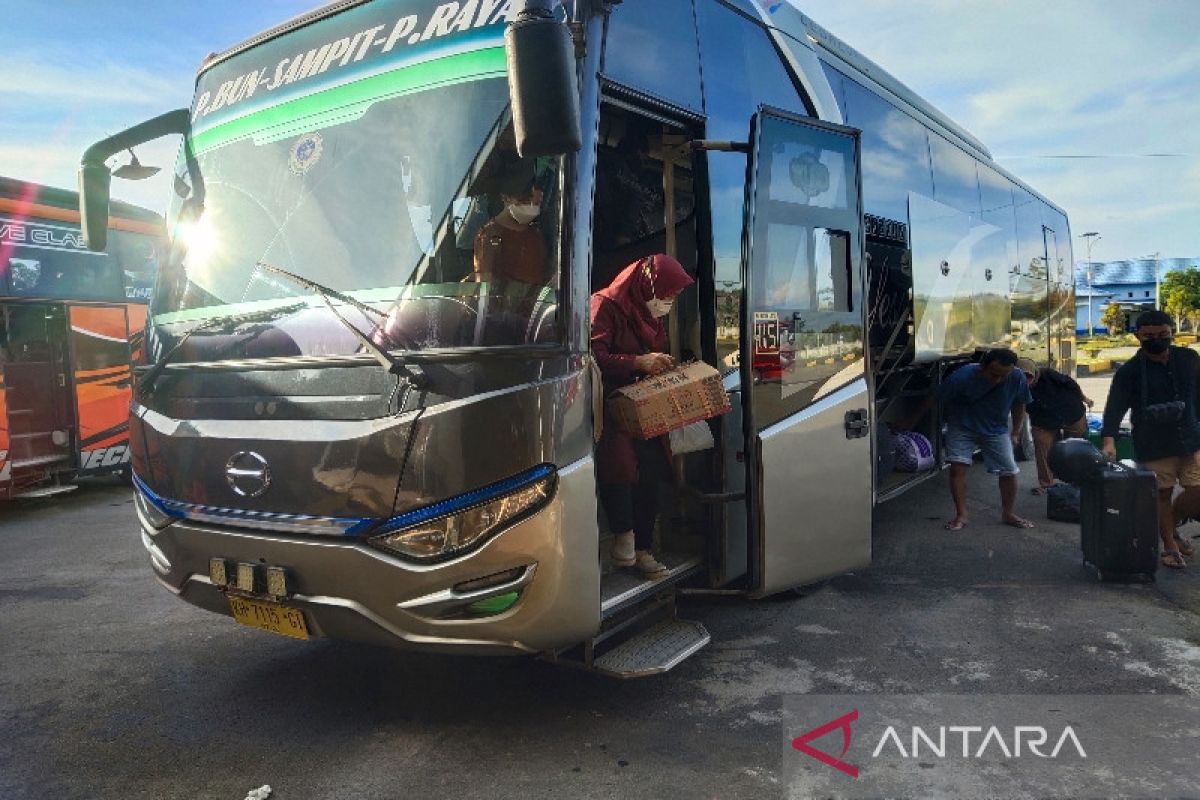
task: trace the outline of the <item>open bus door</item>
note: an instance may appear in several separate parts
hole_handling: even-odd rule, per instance
[[[2,349],[4,427],[8,445],[0,450],[0,495],[11,496],[55,473],[73,468],[70,433],[74,423],[69,391],[66,320],[63,305],[54,303],[10,303],[0,308],[4,317]]]
[[[859,134],[856,130],[764,108],[752,120],[743,255],[744,304],[740,342],[744,452],[747,494],[749,594],[759,597],[817,581],[870,564],[873,497],[872,413],[865,361],[862,265],[864,246],[860,192]]]
[[[118,471],[129,462],[129,410],[132,397],[131,354],[129,311],[125,305],[70,305],[69,314],[74,371],[73,381],[78,424],[77,448],[80,474]]]

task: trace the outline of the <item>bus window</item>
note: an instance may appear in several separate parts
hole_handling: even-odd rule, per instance
[[[927,197],[934,194],[925,128],[914,119],[855,82],[830,69],[830,74],[842,77],[841,84],[844,88],[847,124],[862,130],[862,162],[863,202],[866,213],[901,223],[908,222],[908,193],[912,191]]]
[[[979,185],[975,159],[940,135],[935,133],[929,135],[929,143],[932,156],[934,183],[934,199],[948,206],[978,219],[981,211]]]
[[[742,141],[749,135],[749,120],[761,104],[803,113],[804,105],[766,32],[757,24],[713,0],[696,4],[705,82],[705,103],[708,119],[706,134],[709,138]],[[741,319],[742,208],[745,195],[745,158],[733,154],[707,153],[710,190],[713,264],[715,279],[717,358],[724,372],[736,369]]]
[[[604,68],[605,74],[619,82],[644,91],[683,107],[698,111],[702,109],[699,60],[697,50],[692,0],[653,0],[653,2],[634,2],[621,4],[613,9],[608,26]]]
[[[761,430],[808,406],[814,400],[862,372],[863,336],[860,289],[852,258],[855,246],[851,232],[857,230],[859,209],[853,138],[816,134],[800,124],[765,117],[759,139],[751,265],[753,341],[751,347],[755,425]]]
[[[110,230],[108,251],[123,279],[124,299],[136,301],[149,301],[159,268],[159,254],[160,241],[154,237],[144,234],[120,230]]]

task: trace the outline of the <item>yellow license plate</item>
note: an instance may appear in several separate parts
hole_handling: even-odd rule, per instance
[[[235,620],[241,624],[295,638],[307,640],[309,636],[303,614],[298,610],[273,603],[261,602],[236,596],[230,595],[227,598]]]

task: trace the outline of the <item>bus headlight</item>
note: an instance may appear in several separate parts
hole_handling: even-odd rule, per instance
[[[554,469],[549,465],[542,465],[537,468],[484,488],[391,518],[367,541],[375,547],[409,558],[428,560],[457,555],[480,545],[507,527],[542,508],[553,495],[556,479]]]

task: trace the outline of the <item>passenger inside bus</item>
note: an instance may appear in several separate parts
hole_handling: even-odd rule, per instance
[[[473,280],[477,281],[508,280],[544,286],[551,282],[548,252],[544,234],[539,223],[544,192],[536,182],[536,175],[533,161],[525,160],[510,165],[498,178],[496,183],[502,210],[479,229],[474,240]]]

